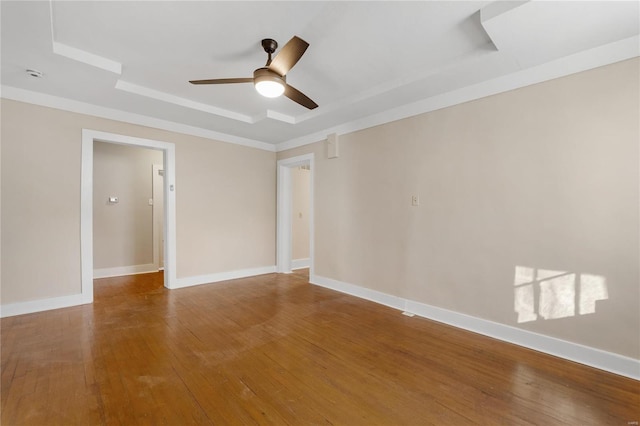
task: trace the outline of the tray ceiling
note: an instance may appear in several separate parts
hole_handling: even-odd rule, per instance
[[[145,123],[267,149],[285,148],[320,139],[328,133],[371,125],[639,55],[639,2],[488,2],[484,1],[364,2],[191,2],[1,1],[2,60],[2,97],[45,103],[59,103],[69,109],[87,109],[91,113]],[[321,105],[312,112],[283,97],[274,99],[262,98],[250,84],[193,86],[187,80],[208,78],[251,77],[253,70],[264,65],[266,56],[259,43],[264,38],[275,38],[282,47],[295,34],[311,45],[286,80]],[[41,70],[43,78],[29,77],[25,69]]]

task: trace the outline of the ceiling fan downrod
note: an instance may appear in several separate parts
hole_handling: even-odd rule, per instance
[[[277,49],[278,45],[276,41],[272,39],[263,39],[261,43],[263,48],[268,55],[268,59],[266,65],[264,66],[268,66],[271,64],[272,60],[272,55],[275,51]]]

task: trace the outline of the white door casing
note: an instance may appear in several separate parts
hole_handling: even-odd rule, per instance
[[[172,143],[140,138],[86,129],[82,129],[81,185],[81,210],[80,227],[81,261],[81,290],[83,303],[93,303],[93,297],[93,143],[96,141],[149,148],[163,151],[164,157],[163,167],[164,171],[164,255],[164,285],[168,288],[174,288],[176,284],[176,228],[175,165],[175,145]]]

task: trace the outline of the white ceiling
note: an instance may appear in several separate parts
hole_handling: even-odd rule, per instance
[[[34,102],[274,150],[323,139],[326,134],[364,127],[640,55],[639,1],[544,2],[432,1],[321,2],[245,1],[226,2],[146,1],[138,2],[48,1],[1,1],[1,77],[3,97]],[[282,47],[295,34],[311,44],[303,57],[287,76],[287,81],[321,105],[312,112],[284,97],[273,99],[261,98],[250,84],[195,86],[187,82],[194,79],[248,77],[267,60],[259,42],[264,38],[275,38]],[[25,74],[26,68],[40,70],[45,76],[39,80]]]

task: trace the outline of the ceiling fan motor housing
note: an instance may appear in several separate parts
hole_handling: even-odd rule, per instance
[[[267,38],[268,39],[263,39],[261,42],[262,46],[266,53],[270,54],[274,53],[278,46],[277,42],[273,39]]]
[[[286,76],[282,76],[266,67],[262,67],[254,71],[254,82],[263,81],[273,81],[281,83],[286,85]]]

